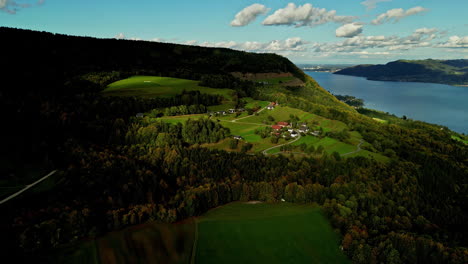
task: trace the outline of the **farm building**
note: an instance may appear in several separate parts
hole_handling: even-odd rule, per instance
[[[275,108],[276,104],[275,102],[271,102],[267,107],[268,110],[273,110]]]
[[[277,130],[277,131],[282,129],[282,126],[278,125],[274,125],[273,124],[272,129]]]
[[[290,124],[287,122],[279,122],[276,124],[282,127],[288,127]]]
[[[241,136],[233,136],[234,139],[238,140],[242,140],[244,138]]]

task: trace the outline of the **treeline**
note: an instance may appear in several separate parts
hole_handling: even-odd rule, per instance
[[[176,116],[180,115],[197,114],[207,113],[207,109],[206,106],[202,105],[181,105],[179,106],[174,106],[167,108],[165,108],[163,112],[165,116]]]
[[[357,98],[353,96],[347,95],[334,95],[337,99],[351,106],[358,108],[360,108],[364,106],[364,100],[362,99]]]
[[[129,127],[125,136],[125,142],[129,144],[142,144],[146,146],[161,147],[169,146],[172,147],[181,147],[188,144],[215,143],[229,136],[230,132],[228,128],[225,128],[218,123],[206,118],[194,119],[188,119],[183,125],[180,123],[174,124],[166,123],[157,119],[146,117],[145,118],[138,120]]]
[[[207,75],[202,75],[200,81],[199,85],[208,87],[217,88],[228,88],[233,89],[237,91],[240,97],[252,97],[256,95],[256,90],[260,85],[260,84],[245,80],[242,80],[231,75],[226,75],[216,74],[218,75],[210,74],[205,74]]]
[[[9,83],[3,87],[18,87],[18,79],[31,85],[23,85],[26,90],[34,90],[36,83],[48,84],[40,90],[42,94],[48,93],[52,94],[65,93],[63,83],[78,76],[87,75],[89,80],[99,79],[97,83],[105,84],[108,78],[99,78],[99,72],[111,72],[130,73],[134,75],[147,75],[176,77],[195,80],[200,80],[201,76],[207,74],[217,74],[226,75],[232,72],[249,72],[253,73],[272,72],[290,72],[300,79],[306,79],[305,74],[286,58],[273,54],[266,54],[250,53],[222,48],[212,48],[145,41],[120,40],[112,39],[99,39],[87,37],[79,37],[26,30],[0,27],[0,34],[5,41],[1,43],[8,52],[4,56],[0,64],[5,71],[3,73]],[[8,89],[10,93],[23,93],[15,89]],[[35,48],[29,47],[28,42],[35,42]]]

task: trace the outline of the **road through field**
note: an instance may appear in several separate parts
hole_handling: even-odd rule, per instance
[[[291,144],[297,141],[302,137],[300,136],[302,135],[298,134],[298,137],[295,139],[289,142],[283,144],[268,148],[269,149],[265,149],[262,153],[265,155],[269,155],[268,154],[267,152],[272,149],[279,148],[279,147]]]
[[[44,180],[48,178],[57,172],[56,169],[45,176],[31,184],[27,185],[26,186],[26,187],[19,191],[13,194],[1,201],[0,200],[0,204],[2,204],[14,198],[24,192],[30,188],[31,188],[38,184]]]
[[[341,156],[345,156],[353,154],[358,152],[362,150],[361,147],[361,145],[365,142],[361,139],[359,144],[357,145],[357,149],[354,151],[347,153],[341,155]]]
[[[251,114],[253,115],[250,115],[240,118],[232,120],[230,121],[233,122],[237,122],[239,120],[247,118],[255,115],[256,114]],[[266,109],[266,107],[263,108],[256,112],[257,113],[259,113]]]

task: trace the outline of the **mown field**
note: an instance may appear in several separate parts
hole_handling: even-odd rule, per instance
[[[198,219],[198,237],[196,247],[195,263],[326,263],[350,263],[339,249],[339,239],[321,212],[320,208],[309,205],[299,205],[287,203],[267,204],[269,203],[252,204],[236,202],[212,210]]]
[[[228,100],[232,99],[233,90],[229,89],[218,89],[199,86],[197,81],[176,78],[148,76],[135,76],[112,83],[102,93],[107,96],[136,96],[148,98],[161,97],[171,97],[181,93],[184,91],[199,91],[203,93],[214,95],[222,95]]]

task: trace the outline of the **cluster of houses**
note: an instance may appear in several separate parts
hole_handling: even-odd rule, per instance
[[[272,110],[277,106],[278,106],[280,105],[276,102],[271,102],[267,107],[268,110]]]
[[[293,138],[294,138],[298,137],[300,133],[307,134],[310,130],[306,123],[299,124],[297,128],[293,128],[292,125],[287,122],[277,122],[276,124],[271,126],[271,128],[275,131],[271,133],[277,136],[280,136],[281,134],[280,132],[284,130],[283,128],[286,128],[289,135]],[[316,136],[319,136],[320,132],[321,131],[313,131],[309,133]],[[283,137],[286,137],[288,134],[283,133]]]

